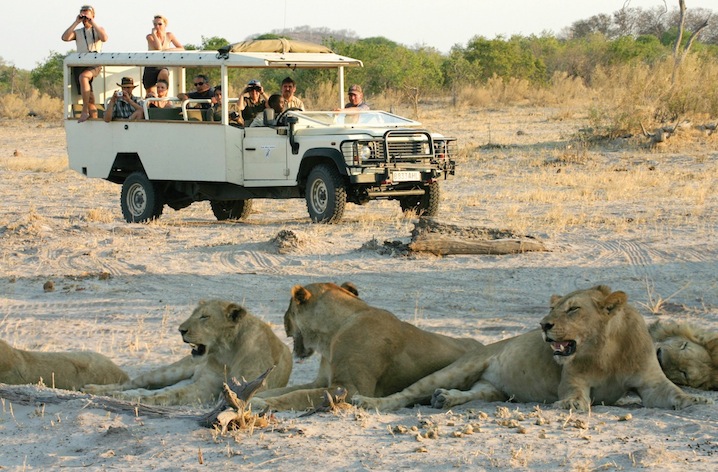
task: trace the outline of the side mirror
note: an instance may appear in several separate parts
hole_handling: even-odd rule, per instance
[[[292,150],[292,154],[296,155],[299,151],[299,143],[295,141],[294,130],[295,125],[298,123],[299,119],[295,116],[287,116],[287,123],[289,126],[289,142]]]
[[[270,108],[265,108],[263,112],[263,121],[265,126],[269,126],[273,124],[274,124],[275,114],[275,113],[274,109]]]

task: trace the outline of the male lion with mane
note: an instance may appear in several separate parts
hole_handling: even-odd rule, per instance
[[[198,403],[207,403],[217,400],[222,391],[223,383],[232,378],[252,380],[274,366],[266,381],[267,388],[274,388],[286,385],[292,369],[291,351],[274,333],[268,325],[249,313],[241,305],[221,300],[201,300],[188,319],[178,327],[184,341],[192,347],[191,354],[172,364],[141,375],[125,383],[110,385],[86,385],[82,391],[95,394],[109,394],[115,397],[157,405],[184,405]]]
[[[433,394],[432,407],[446,408],[474,400],[532,402],[555,402],[555,407],[587,411],[592,403],[613,404],[630,391],[637,392],[645,407],[682,408],[695,404],[711,403],[710,399],[687,394],[667,379],[660,366],[645,322],[640,314],[627,303],[627,296],[623,291],[612,292],[607,286],[597,286],[590,289],[576,291],[562,297],[557,295],[551,296],[551,311],[540,323],[541,329],[479,348],[467,354],[449,366],[424,378],[402,391],[384,398],[370,398],[358,395],[353,398],[354,403],[364,407],[388,410],[412,405]]]
[[[648,327],[655,344],[658,360],[664,372],[669,379],[677,384],[705,390],[718,390],[718,332],[710,332],[689,324],[657,321]]]
[[[128,376],[107,357],[99,353],[87,351],[77,352],[46,352],[28,351],[14,348],[4,341],[0,340],[0,383],[13,384],[35,384],[42,380],[45,385],[52,387],[70,390],[77,390],[87,383],[105,384],[128,381]]]
[[[324,391],[340,387],[346,389],[349,396],[357,393],[374,396],[382,396],[397,392],[421,378],[453,362],[467,351],[481,344],[470,338],[457,339],[425,331],[399,319],[388,311],[371,306],[359,298],[357,290],[350,282],[339,286],[332,283],[316,283],[305,286],[293,286],[290,303],[284,318],[286,334],[294,339],[294,354],[299,358],[307,358],[316,350],[321,356],[319,371],[315,380],[310,383],[261,392],[249,401],[255,409],[300,410],[322,405]]]

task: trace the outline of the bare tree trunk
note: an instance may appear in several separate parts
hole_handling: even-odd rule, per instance
[[[686,5],[685,0],[679,0],[680,18],[679,16],[678,32],[673,49],[673,53],[674,63],[671,80],[671,86],[675,85],[679,68],[687,55],[694,41],[699,33],[708,26],[709,20],[707,19],[691,34],[685,47],[681,52],[681,47],[685,26]]]

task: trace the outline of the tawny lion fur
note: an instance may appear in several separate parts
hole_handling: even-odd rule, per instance
[[[687,394],[667,379],[660,366],[645,322],[639,313],[627,303],[627,295],[622,292],[612,292],[607,286],[597,286],[590,289],[576,291],[563,297],[555,295],[551,298],[551,311],[541,322],[541,329],[479,348],[467,354],[451,365],[426,377],[399,393],[383,398],[353,397],[354,403],[365,407],[389,410],[412,405],[433,394],[432,407],[446,408],[474,400],[532,402],[555,402],[555,407],[587,411],[592,403],[613,404],[630,391],[637,392],[645,407],[683,408],[693,404],[710,403],[710,399]]]
[[[71,390],[77,390],[87,383],[105,384],[128,381],[128,376],[108,358],[101,354],[89,351],[75,352],[44,352],[28,351],[14,348],[4,341],[0,340],[0,383],[13,384],[36,384],[41,380],[46,386]]]
[[[86,385],[83,391],[95,394],[109,394],[115,397],[131,400],[138,400],[142,403],[160,405],[182,405],[214,402],[222,392],[223,383],[228,382],[233,378],[252,380],[274,366],[266,381],[267,388],[286,386],[292,367],[291,351],[274,333],[268,325],[249,313],[241,305],[221,300],[202,300],[189,318],[178,327],[184,341],[193,346],[192,355],[187,356],[172,364],[141,375],[125,383],[110,385]]]
[[[657,321],[648,327],[656,346],[657,356],[660,364],[667,377],[676,384],[706,390],[718,390],[718,332],[709,332],[690,324]]]
[[[457,339],[425,331],[400,320],[390,312],[369,305],[358,297],[357,289],[348,282],[340,287],[331,283],[316,283],[305,286],[293,286],[289,308],[284,317],[286,333],[294,339],[294,354],[299,358],[306,358],[316,351],[321,355],[319,371],[315,380],[310,383],[262,392],[250,400],[255,409],[269,407],[275,410],[302,410],[322,404],[324,391],[338,387],[346,389],[349,396],[359,393],[372,396],[383,396],[399,391],[419,379],[449,364],[480,343],[472,339]]]

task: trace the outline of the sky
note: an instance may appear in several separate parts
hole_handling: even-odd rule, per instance
[[[601,13],[612,13],[628,3],[633,7],[649,8],[664,5],[662,0],[369,0],[356,1],[336,0],[283,0],[263,1],[229,0],[187,1],[87,0],[95,8],[97,22],[106,29],[109,39],[103,51],[141,51],[147,48],[145,37],[151,31],[153,15],[160,14],[168,18],[168,29],[184,44],[200,45],[203,37],[222,37],[231,42],[243,41],[251,35],[263,34],[277,29],[306,26],[352,31],[360,38],[382,36],[406,46],[426,45],[447,53],[453,45],[465,46],[472,37],[479,35],[491,39],[499,35],[558,33],[575,21]],[[83,3],[64,0],[21,0],[8,2],[0,19],[0,56],[5,64],[28,70],[35,68],[54,52],[65,53],[75,48],[74,42],[65,43],[59,37],[73,22]],[[717,11],[716,0],[686,0],[688,9],[701,7]],[[669,9],[677,8],[679,0],[667,0]]]

